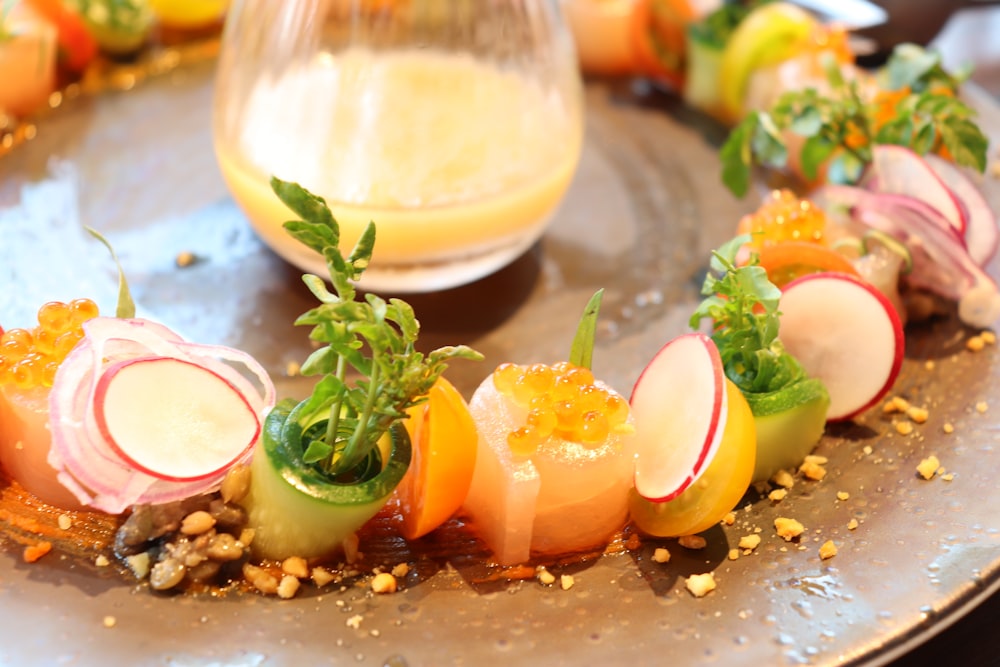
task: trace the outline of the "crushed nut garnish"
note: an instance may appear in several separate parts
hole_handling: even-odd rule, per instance
[[[966,342],[966,348],[970,351],[974,352],[978,352],[983,350],[986,344],[982,337],[978,335],[969,338]]]
[[[909,402],[901,397],[897,396],[888,400],[883,406],[883,413],[898,413],[905,412],[910,406]]]
[[[929,411],[923,407],[911,406],[906,411],[907,417],[915,423],[922,424],[926,422],[929,416]]]
[[[806,478],[813,481],[818,481],[823,479],[827,473],[826,469],[817,461],[811,459],[811,457],[806,457],[806,460],[799,466],[799,472]],[[827,459],[823,458],[823,462],[825,463]]]
[[[740,552],[738,548],[733,548],[728,551],[728,560],[736,560],[740,557]]]
[[[704,549],[707,544],[705,538],[699,535],[688,535],[686,536],[682,536],[678,539],[678,543],[683,547],[688,549],[697,550]]]
[[[371,590],[378,594],[386,594],[395,593],[397,589],[397,583],[396,579],[392,574],[383,572],[374,576],[371,581]]]
[[[850,498],[850,494],[848,492],[844,491],[838,491],[836,495],[837,499],[841,501],[845,501],[849,499]]]
[[[359,614],[355,614],[347,619],[346,618],[345,625],[354,629],[359,629],[361,624],[363,620],[363,616]]]
[[[65,514],[60,514],[57,518],[57,524],[61,530],[69,530],[72,526],[72,519],[69,515]]]
[[[852,518],[848,523],[847,526],[848,530],[854,530],[859,526],[859,522],[855,519]]]
[[[794,519],[783,517],[779,517],[774,520],[774,526],[778,535],[786,541],[790,541],[801,535],[805,528],[801,523]]]
[[[912,423],[907,421],[894,421],[893,425],[897,433],[901,435],[907,436],[913,433],[914,428]]]
[[[543,566],[538,566],[536,573],[536,577],[539,582],[544,585],[552,585],[556,579],[554,575],[550,572]]]
[[[788,491],[784,488],[780,488],[771,491],[768,495],[768,499],[775,502],[779,502],[784,499],[787,495]]]
[[[287,377],[295,377],[299,375],[301,370],[301,367],[299,363],[294,361],[290,361],[286,364],[285,373]]]
[[[699,598],[703,597],[716,588],[716,583],[713,573],[710,572],[702,574],[695,574],[688,577],[685,581],[685,585],[688,591],[694,596]]]
[[[196,261],[196,256],[191,251],[182,251],[176,256],[175,261],[176,266],[180,268],[185,268],[192,265]]]
[[[569,590],[575,584],[575,580],[573,576],[568,574],[564,574],[560,576],[560,587],[564,590]]]
[[[734,512],[728,512],[723,518],[721,523],[728,526],[734,525],[736,517]]]
[[[940,467],[940,461],[936,456],[932,455],[920,461],[917,467],[917,471],[924,480],[932,479]]]
[[[105,628],[111,628],[115,626],[117,622],[116,616],[108,615],[102,619],[102,623]]]
[[[321,588],[336,580],[336,575],[323,567],[313,567],[310,574],[311,579],[315,585]]]
[[[952,434],[955,429],[954,425],[947,421],[942,427],[943,432],[947,434]]]
[[[983,330],[979,335],[982,340],[988,345],[992,345],[996,343],[996,335],[993,331],[989,330]]]
[[[671,556],[670,552],[666,548],[660,547],[654,550],[652,557],[652,561],[659,563],[666,563],[670,561]]]
[[[759,534],[749,534],[741,537],[738,543],[738,548],[751,551],[757,547],[761,543],[761,538]]]
[[[985,413],[988,409],[988,405],[986,401],[978,401],[975,406],[976,411],[980,413]]]
[[[110,565],[110,561],[104,554],[99,554],[96,558],[94,562],[95,566],[100,567],[106,567]]]
[[[284,574],[299,578],[305,578],[309,576],[309,567],[307,561],[303,558],[295,556],[285,559],[281,564],[281,569]]]
[[[828,540],[821,545],[819,549],[819,555],[822,560],[825,560],[831,558],[836,555],[838,550],[836,545],[832,540]]]
[[[298,591],[300,587],[300,582],[297,577],[286,573],[281,579],[276,591],[278,596],[283,599],[291,599]]]
[[[792,488],[794,485],[794,477],[786,470],[779,470],[772,476],[771,481],[773,483],[777,486],[788,489]]]

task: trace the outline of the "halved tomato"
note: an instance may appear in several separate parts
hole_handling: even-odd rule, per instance
[[[688,24],[697,18],[698,14],[690,0],[637,0],[633,15],[632,34],[636,62],[640,73],[671,86],[679,91],[683,89],[686,72],[686,33]]]
[[[860,276],[851,261],[841,253],[826,245],[804,241],[788,241],[765,246],[758,251],[758,262],[765,270],[771,282],[780,288],[796,278],[807,274],[821,272],[836,272],[845,273],[855,276]]]
[[[415,539],[427,534],[449,519],[461,506],[467,496],[475,466],[478,437],[478,431],[463,397],[451,383],[441,376],[430,390],[427,401],[410,409],[406,423],[412,446],[412,460],[408,470],[395,492],[402,521],[402,535],[408,539]]]

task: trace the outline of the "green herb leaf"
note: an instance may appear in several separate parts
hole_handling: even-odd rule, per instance
[[[774,391],[805,377],[805,373],[795,359],[785,351],[778,338],[778,304],[781,291],[770,282],[764,269],[754,263],[741,266],[735,264],[736,255],[740,248],[750,240],[750,235],[742,235],[729,241],[713,253],[710,268],[703,285],[702,292],[706,297],[699,305],[691,317],[690,326],[696,330],[705,318],[711,322],[712,338],[720,352],[726,374],[742,391],[757,393]]]
[[[482,355],[466,346],[441,347],[425,355],[415,349],[420,327],[411,306],[398,298],[387,301],[372,293],[359,302],[353,282],[362,276],[370,261],[376,236],[374,224],[369,224],[346,260],[339,250],[340,228],[324,200],[296,184],[272,178],[272,187],[279,198],[303,219],[284,223],[291,236],[325,256],[332,292],[320,277],[307,273],[302,279],[321,304],[298,316],[295,325],[311,326],[310,339],[321,344],[302,365],[301,374],[322,376],[298,412],[302,429],[326,421],[325,434],[309,442],[304,455],[317,470],[335,482],[339,476],[353,477],[359,464],[368,460],[378,442],[394,423],[404,419],[408,408],[420,402],[453,358],[482,359]],[[356,375],[352,382],[348,377],[349,370]]]
[[[592,365],[593,350],[596,332],[597,320],[604,291],[600,288],[588,301],[571,345],[571,349],[568,361],[574,365],[590,369]]]
[[[86,231],[105,246],[109,252],[118,270],[119,288],[116,309],[116,318],[127,319],[134,318],[136,313],[136,307],[131,295],[125,274],[121,265],[113,248],[108,240],[96,230],[88,226],[83,226]]]

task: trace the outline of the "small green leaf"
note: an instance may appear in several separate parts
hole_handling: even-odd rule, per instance
[[[94,229],[86,225],[84,229],[107,248],[118,270],[119,288],[116,309],[116,317],[122,319],[127,319],[134,318],[136,313],[136,307],[131,295],[124,271],[110,242],[102,235]]]
[[[819,133],[823,126],[824,122],[823,116],[819,109],[815,106],[806,106],[791,122],[790,129],[797,134],[804,137],[813,137]]]
[[[302,456],[303,461],[307,464],[311,464],[319,462],[331,457],[334,451],[334,447],[321,440],[315,439],[310,441],[305,451]]]
[[[738,124],[728,137],[720,151],[720,160],[722,164],[722,181],[732,193],[738,197],[744,196],[749,189],[752,159],[751,140],[758,122],[758,116],[756,112],[752,112]]]
[[[986,170],[987,159],[988,139],[977,125],[968,119],[958,118],[945,118],[939,129],[942,141],[957,164],[973,168],[982,173]]]
[[[803,173],[807,179],[812,180],[816,178],[818,172],[819,166],[828,160],[835,150],[837,146],[825,137],[818,134],[808,138],[803,144],[800,154],[800,161]]]
[[[577,366],[589,369],[592,367],[592,359],[597,325],[597,321],[604,290],[599,288],[592,296],[587,303],[572,342],[568,361]]]

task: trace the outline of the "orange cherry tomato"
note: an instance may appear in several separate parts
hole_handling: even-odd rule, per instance
[[[697,14],[689,0],[638,0],[633,13],[632,32],[636,63],[640,73],[665,83],[680,91],[683,87],[686,69],[686,32],[688,24],[697,18]]]
[[[57,41],[61,60],[67,69],[73,72],[82,72],[97,55],[98,47],[97,41],[88,30],[82,17],[64,4],[62,0],[26,0],[29,6],[55,26],[57,31]]]
[[[765,269],[771,282],[780,288],[799,276],[819,272],[838,272],[859,276],[858,272],[848,258],[828,246],[804,241],[788,241],[781,243],[765,246],[758,251],[759,264]]]
[[[467,496],[475,466],[478,438],[478,432],[464,399],[451,383],[441,376],[430,390],[427,401],[410,409],[406,423],[412,446],[412,460],[409,468],[396,490],[399,510],[402,517],[402,535],[408,539],[415,539],[427,534],[449,519],[461,506]]]

